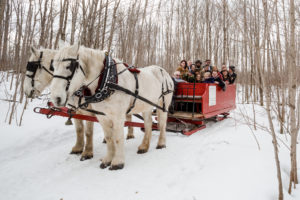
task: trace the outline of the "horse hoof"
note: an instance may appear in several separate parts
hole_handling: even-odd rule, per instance
[[[134,135],[128,135],[126,139],[129,140],[130,139],[134,139],[135,138]]]
[[[157,145],[156,149],[161,149],[166,148],[166,145]]]
[[[100,166],[101,169],[104,169],[108,167],[108,165],[109,167],[111,163],[101,163]]]
[[[137,154],[143,154],[147,152],[147,150],[145,149],[139,149],[137,152]]]
[[[102,143],[106,144],[106,140],[104,138],[102,142]]]
[[[120,164],[116,165],[112,165],[109,169],[110,170],[116,170],[123,169],[124,168],[124,164]]]
[[[82,154],[83,151],[73,151],[73,150],[69,153],[72,154],[76,154],[77,155]]]
[[[83,161],[93,158],[93,155],[84,155],[86,156],[82,156],[80,159],[80,161]]]

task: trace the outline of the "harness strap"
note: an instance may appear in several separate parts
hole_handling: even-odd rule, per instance
[[[107,86],[113,89],[121,91],[130,95],[134,96],[139,99],[155,107],[156,107],[164,112],[167,112],[164,108],[154,103],[143,97],[139,95],[137,95],[129,90],[118,85],[113,83],[107,83]]]
[[[137,75],[138,74],[134,73],[134,77],[136,82],[136,87],[135,91],[134,95],[135,93],[134,97],[135,97],[131,106],[127,111],[126,114],[130,113],[133,108],[134,108],[136,101],[139,91],[139,87]]]
[[[162,81],[162,93],[161,97],[162,95],[163,105],[163,109],[165,109],[165,96],[163,95],[164,91],[164,81]],[[165,78],[163,76],[163,72],[161,68],[160,70],[162,75],[162,78]],[[168,86],[167,85],[167,87],[168,87]],[[167,89],[168,91],[168,88]]]
[[[52,76],[53,76],[53,72],[52,74],[48,69],[47,71],[47,67],[46,69],[43,65],[42,68],[43,69],[47,72]]]
[[[120,63],[124,65],[125,65],[126,68],[119,72],[117,75],[119,75],[123,73],[128,70],[132,73],[139,73],[140,71],[136,68],[134,66],[130,66],[126,63]]]
[[[163,104],[163,108],[165,111],[165,97],[166,96],[162,95]],[[162,81],[162,94],[164,91],[164,83]]]
[[[50,71],[54,72],[52,71],[54,71],[53,63],[53,59],[51,59],[50,68],[49,67]]]
[[[174,90],[170,90],[167,82],[167,79],[165,79],[166,86],[167,88],[166,89],[168,90],[164,91],[162,89],[162,93],[159,98],[160,98],[170,93],[174,92]],[[161,72],[162,74],[162,69]]]
[[[67,82],[66,91],[68,91],[70,85],[70,81],[73,77],[78,67],[79,67],[82,72],[84,75],[85,77],[86,75],[81,65],[80,66],[78,62],[79,56],[78,58],[79,54],[77,57],[77,59],[69,58],[61,60],[64,61],[71,61],[71,62],[70,66],[66,67],[70,69],[72,73],[71,75],[66,77],[58,75],[53,75],[53,78],[58,78],[65,79]]]
[[[39,61],[41,61],[43,55],[43,51],[41,51],[40,54]]]
[[[53,75],[53,78],[59,78],[67,80],[71,79],[70,78],[70,76],[66,77],[58,75]]]
[[[81,109],[89,112],[97,115],[105,115],[105,113],[91,109],[83,108],[79,108]],[[77,107],[71,104],[68,104],[68,106],[69,106],[76,110],[79,109]],[[72,117],[71,115],[70,118]]]
[[[91,109],[82,109],[84,110],[92,113],[98,115],[105,115],[105,113]]]

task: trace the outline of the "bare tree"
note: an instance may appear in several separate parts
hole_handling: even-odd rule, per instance
[[[299,129],[297,129],[296,118],[296,91],[297,87],[296,58],[295,36],[295,24],[296,26],[295,17],[295,7],[294,0],[290,0],[290,38],[289,59],[289,61],[290,59],[288,71],[289,70],[289,101],[290,115],[291,149],[291,167],[290,178],[289,193],[291,193],[292,184],[294,184],[294,189],[298,183],[297,168],[297,154],[296,156],[297,148],[297,138]]]

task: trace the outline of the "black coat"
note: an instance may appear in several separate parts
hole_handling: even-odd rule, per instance
[[[214,83],[214,78],[212,77],[207,79],[206,78],[203,82],[202,80],[202,83]]]
[[[225,84],[221,79],[220,77],[217,77],[213,79],[218,82],[218,85],[223,89],[221,90],[225,90],[226,85]]]
[[[233,84],[235,81],[237,76],[236,73],[232,72],[234,73],[230,75],[231,74],[228,74],[229,78],[229,84]]]

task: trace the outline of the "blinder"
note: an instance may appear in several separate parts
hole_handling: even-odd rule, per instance
[[[26,76],[32,79],[31,82],[33,88],[34,86],[34,79],[37,69],[42,67],[41,65],[41,61],[43,54],[43,52],[40,52],[40,56],[38,61],[31,61],[27,63],[26,70],[33,73],[31,74],[33,75],[30,75],[26,74]]]
[[[53,64],[52,65],[53,61],[54,60],[51,60],[51,64],[50,67],[50,71],[48,69],[41,65],[41,60],[43,56],[43,52],[41,50],[39,60],[37,61],[31,61],[27,63],[26,70],[30,72],[32,72],[32,74],[30,75],[26,74],[27,77],[31,78],[31,84],[34,89],[34,78],[37,71],[37,69],[43,69],[52,76],[54,75],[50,72],[51,70],[53,72],[54,71]]]
[[[37,69],[41,67],[40,61],[30,61],[32,62],[28,62],[27,65],[26,69],[27,71],[35,73],[37,70]]]

